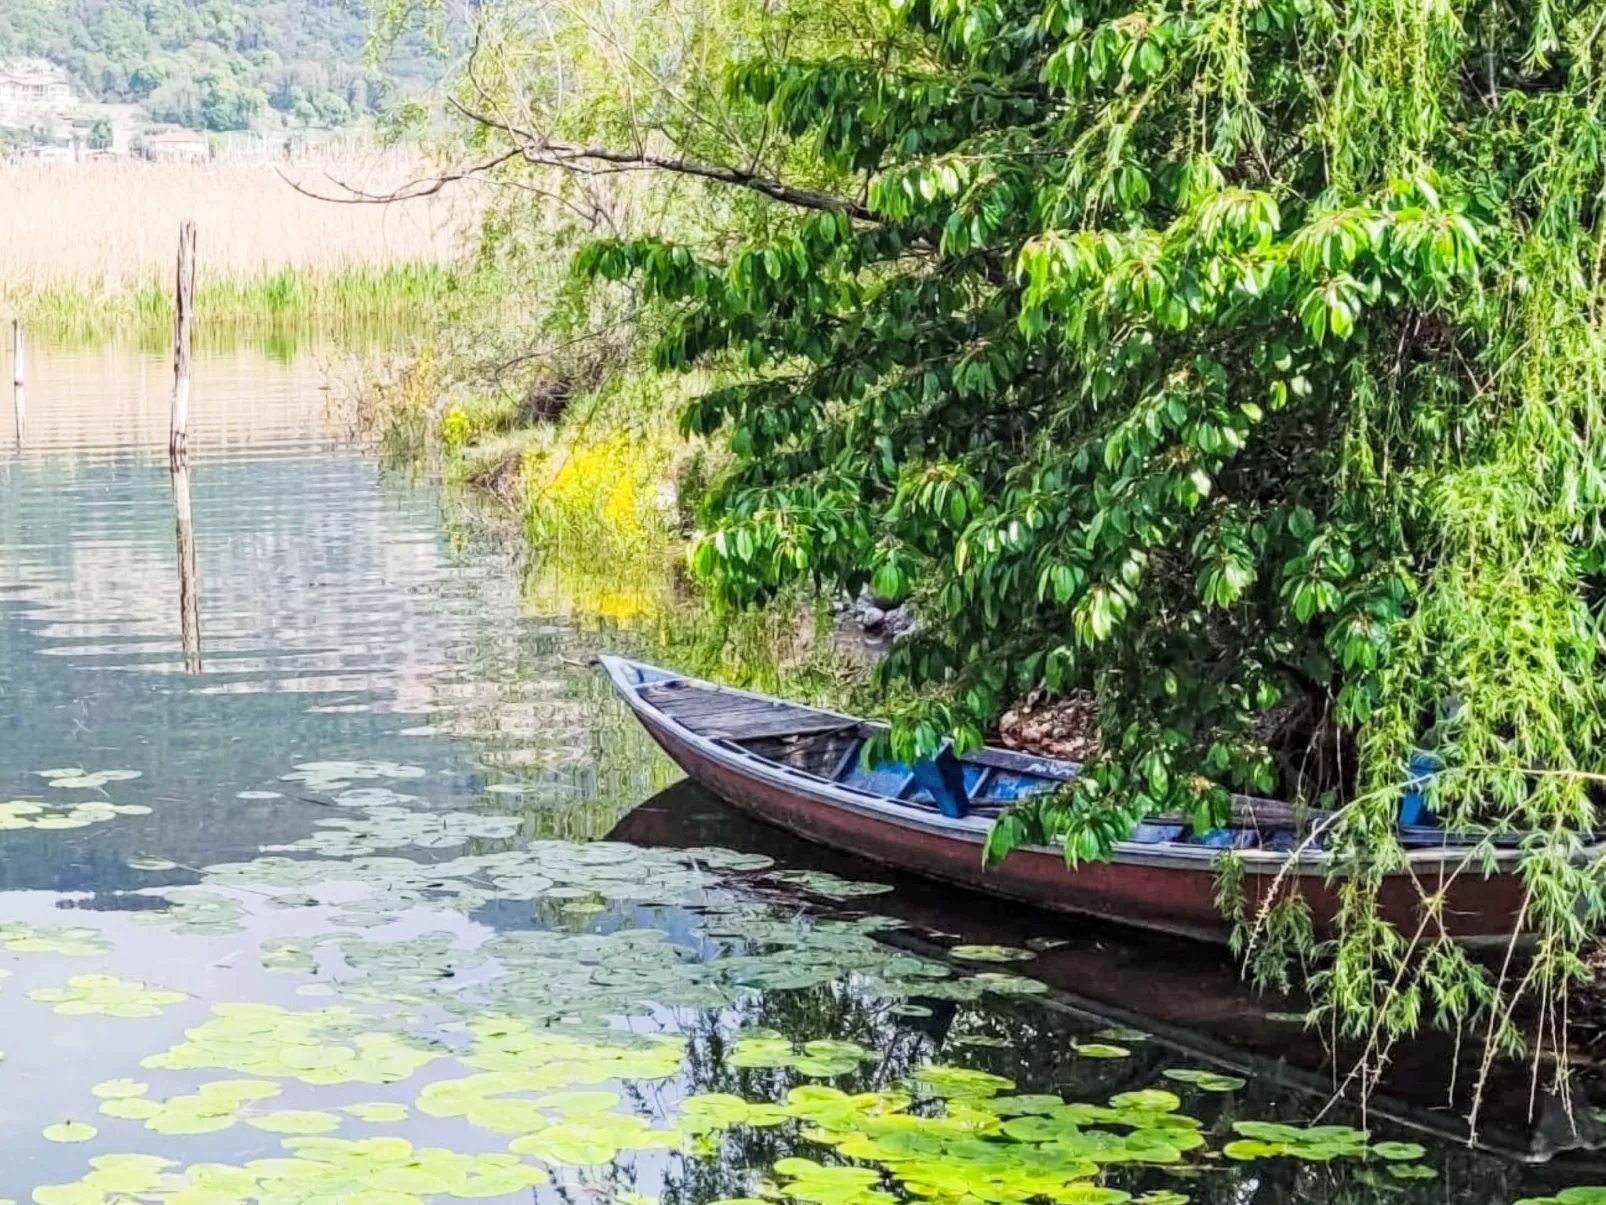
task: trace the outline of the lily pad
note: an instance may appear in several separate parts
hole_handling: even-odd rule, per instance
[[[1117,1059],[1129,1057],[1132,1052],[1126,1047],[1105,1043],[1071,1041],[1071,1049],[1084,1057],[1104,1059]]]
[[[396,1123],[406,1121],[410,1115],[408,1108],[398,1103],[386,1102],[369,1102],[343,1106],[342,1111],[362,1121],[370,1123]]]
[[[96,1014],[115,1017],[158,1017],[165,1006],[184,1002],[189,997],[183,992],[148,987],[143,981],[121,979],[104,975],[83,975],[70,978],[68,988],[38,988],[28,993],[29,999],[53,1003],[55,1012],[62,1015],[83,1015]]]
[[[1394,1141],[1385,1141],[1372,1144],[1369,1148],[1369,1153],[1387,1161],[1396,1162],[1413,1162],[1423,1157],[1425,1149],[1418,1143]]]
[[[1394,1163],[1389,1165],[1387,1170],[1392,1177],[1403,1180],[1436,1178],[1438,1172],[1430,1166],[1419,1164]],[[1606,1196],[1604,1196],[1594,1205],[1606,1205]]]
[[[1187,1084],[1206,1092],[1229,1092],[1243,1088],[1247,1082],[1242,1078],[1201,1069],[1171,1068],[1161,1073],[1168,1079]]]
[[[258,1116],[245,1118],[246,1124],[271,1132],[287,1134],[311,1134],[324,1133],[338,1128],[341,1123],[340,1117],[332,1113],[316,1110],[281,1110]]]
[[[94,1095],[103,1099],[118,1099],[140,1097],[145,1095],[149,1090],[149,1085],[129,1078],[121,1078],[101,1082],[93,1086],[91,1090]]]
[[[1032,951],[1003,945],[959,945],[948,948],[947,954],[963,961],[1000,963],[1004,962],[1027,961],[1037,957]]]
[[[177,869],[177,864],[165,859],[147,856],[136,856],[128,859],[127,864],[131,869],[149,872],[162,872]]]
[[[97,1136],[98,1130],[93,1126],[83,1122],[68,1121],[47,1126],[42,1132],[43,1137],[49,1141],[59,1143],[79,1143],[88,1141]]]

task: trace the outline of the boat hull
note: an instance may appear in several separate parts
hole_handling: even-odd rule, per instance
[[[817,844],[956,886],[1054,911],[1084,915],[1216,943],[1227,942],[1232,929],[1216,904],[1217,871],[1207,850],[1190,857],[1126,845],[1111,860],[1068,867],[1060,850],[1035,846],[1017,850],[995,867],[983,868],[981,853],[986,823],[958,826],[937,817],[898,814],[898,809],[853,804],[823,781],[814,786],[804,775],[782,782],[694,736],[626,696],[646,730],[691,779],[748,814]],[[1445,926],[1454,937],[1474,945],[1510,939],[1523,897],[1519,878],[1507,872],[1484,877],[1468,869],[1452,875],[1458,856],[1414,860],[1414,875],[1392,874],[1384,882],[1380,903],[1384,918],[1413,931],[1420,917],[1418,882],[1433,891],[1436,875],[1445,878]],[[1285,857],[1258,853],[1240,855],[1245,865],[1244,894],[1251,911],[1273,892],[1297,891],[1306,900],[1318,931],[1331,930],[1338,909],[1337,892],[1319,863],[1287,868]]]

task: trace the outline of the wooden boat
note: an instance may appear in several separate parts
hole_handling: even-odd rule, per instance
[[[1053,925],[1055,939],[1020,969],[1050,989],[1033,1001],[1083,1017],[1094,1027],[1132,1028],[1151,1035],[1122,1067],[1133,1088],[1153,1083],[1158,1064],[1142,1061],[1163,1049],[1158,1066],[1179,1065],[1244,1076],[1307,1100],[1310,1115],[1325,1112],[1334,1097],[1335,1066],[1348,1066],[1360,1049],[1288,1019],[1303,1008],[1298,1000],[1255,988],[1243,979],[1236,959],[1217,946],[1066,916]],[[1501,1059],[1490,1068],[1475,1135],[1462,1116],[1482,1065],[1480,1046],[1431,1029],[1395,1046],[1380,1078],[1368,1084],[1366,1113],[1455,1145],[1470,1144],[1527,1163],[1564,1159],[1575,1183],[1606,1183],[1606,1169],[1590,1153],[1606,1147],[1606,1085],[1575,1074],[1559,1096],[1544,1085],[1530,1098],[1531,1063],[1524,1059]],[[608,839],[652,847],[682,849],[715,846],[764,856],[783,869],[819,870],[849,880],[876,880],[896,889],[868,901],[874,911],[899,922],[872,934],[877,940],[926,958],[948,959],[953,945],[1029,946],[1054,919],[1006,900],[972,895],[957,909],[952,888],[804,841],[743,812],[684,778],[647,799],[619,820]],[[955,1013],[950,1002],[921,999],[933,1015],[905,1022],[925,1029],[941,1049]],[[807,910],[834,912],[842,903],[830,897],[809,898],[804,887],[785,884],[786,903]],[[1447,1096],[1448,1069],[1460,1063],[1455,1089]],[[778,888],[760,875],[757,881],[768,894]]]
[[[1255,910],[1272,892],[1303,895],[1319,930],[1330,928],[1338,903],[1328,854],[1297,835],[1310,818],[1283,802],[1235,798],[1231,826],[1198,835],[1182,820],[1141,824],[1105,861],[1069,866],[1058,847],[1019,848],[993,869],[982,867],[982,844],[993,820],[1008,804],[1054,788],[1076,776],[1078,764],[991,748],[916,764],[863,764],[863,743],[881,728],[870,721],[717,685],[628,659],[604,655],[599,660],[616,690],[657,742],[691,779],[743,811],[811,841],[943,882],[1055,911],[1082,914],[1212,942],[1226,941],[1232,929],[1216,905],[1217,863],[1223,849],[1235,849],[1243,867],[1247,907]],[[1405,864],[1386,876],[1380,902],[1385,917],[1414,931],[1423,893],[1444,893],[1443,922],[1452,935],[1471,944],[1509,940],[1524,892],[1516,872],[1517,849],[1507,846],[1469,866],[1469,846],[1432,827],[1403,831]]]

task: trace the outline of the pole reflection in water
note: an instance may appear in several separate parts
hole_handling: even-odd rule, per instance
[[[181,641],[186,672],[199,673],[202,669],[199,622],[199,581],[192,519],[188,459],[180,454],[169,462],[176,523],[179,569]]]

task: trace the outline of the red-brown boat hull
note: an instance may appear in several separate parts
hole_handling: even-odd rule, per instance
[[[818,844],[961,887],[1055,911],[1087,915],[1212,942],[1226,942],[1232,930],[1216,904],[1217,876],[1212,864],[1164,865],[1164,857],[1123,857],[1069,867],[1059,851],[1043,848],[1018,849],[994,868],[983,869],[979,838],[971,834],[948,834],[863,813],[773,782],[705,752],[661,717],[638,709],[637,715],[660,746],[695,782],[747,813]],[[1467,942],[1506,940],[1514,930],[1522,899],[1521,881],[1510,872],[1484,877],[1467,869],[1449,879],[1443,913],[1448,932]],[[1252,910],[1277,883],[1279,892],[1297,891],[1307,902],[1318,930],[1330,930],[1338,908],[1337,891],[1321,869],[1313,866],[1278,877],[1262,869],[1245,875],[1244,893]],[[1388,876],[1380,899],[1382,916],[1410,932],[1418,925],[1420,889],[1409,875]],[[1420,883],[1433,891],[1432,880]]]

